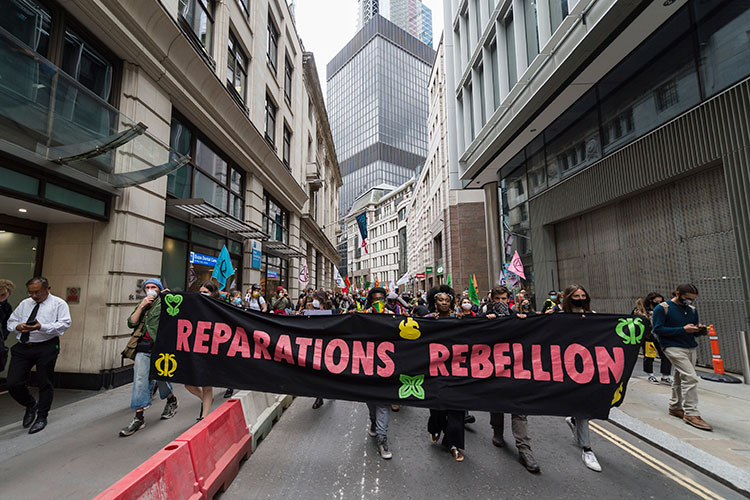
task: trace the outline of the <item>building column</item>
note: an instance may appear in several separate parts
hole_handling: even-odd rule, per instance
[[[492,71],[493,71],[493,66],[491,58],[491,53],[486,46],[482,48],[483,69],[484,67],[483,76],[483,83],[485,90],[484,94],[485,96],[485,101],[483,104],[485,108],[485,114],[488,122],[499,103],[494,103],[494,91]]]
[[[462,93],[463,97],[462,99],[463,121],[463,134],[464,140],[463,149],[465,150],[471,143],[473,139],[472,128],[471,106],[473,105],[472,100],[472,92],[465,87],[464,86]]]
[[[500,221],[500,209],[497,182],[491,182],[483,186],[485,194],[485,202],[484,206],[485,210],[486,242],[487,252],[488,278],[490,288],[494,286],[499,275],[502,263]]]
[[[478,78],[478,73],[473,67],[471,72],[472,78],[472,102],[474,118],[474,137],[478,136],[484,124],[482,119],[483,109],[485,105],[481,98],[484,94],[486,102],[487,93],[481,91],[481,88],[484,84],[483,79]]]
[[[499,76],[498,74],[499,81],[500,95],[501,103],[509,93],[508,70],[507,47],[505,32],[505,26],[503,17],[499,17],[496,23],[496,37],[497,49],[498,65],[497,65]]]
[[[526,47],[525,26],[525,16],[523,0],[513,0],[514,27],[514,31],[516,58],[517,75],[519,82],[528,65]]]

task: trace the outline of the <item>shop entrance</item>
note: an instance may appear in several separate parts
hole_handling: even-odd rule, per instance
[[[7,300],[14,309],[20,302],[27,297],[25,283],[31,278],[41,273],[41,261],[43,253],[44,236],[46,232],[46,224],[34,224],[29,221],[23,221],[23,226],[13,219],[0,215],[0,278],[11,280],[15,285],[15,290]],[[13,332],[9,332],[5,345],[10,349],[17,341]],[[0,373],[0,386],[3,386],[7,375],[8,365]]]

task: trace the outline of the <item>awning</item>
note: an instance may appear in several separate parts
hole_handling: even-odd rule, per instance
[[[307,256],[297,249],[285,243],[278,241],[267,241],[263,243],[263,250],[269,250],[280,255],[291,258],[295,257],[302,258]]]
[[[191,215],[195,218],[208,222],[230,232],[234,233],[246,239],[269,240],[269,235],[262,231],[236,218],[229,215],[208,203],[203,198],[196,198],[192,199],[167,199],[167,206],[173,207],[181,210]]]
[[[144,183],[163,176],[187,163],[189,156],[179,154],[148,132],[146,126],[129,118],[4,29],[0,27],[0,151],[12,156],[104,190],[111,191]]]

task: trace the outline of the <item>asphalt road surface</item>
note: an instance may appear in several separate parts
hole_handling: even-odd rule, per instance
[[[237,477],[220,499],[435,499],[595,499],[599,498],[636,499],[725,499],[745,498],[732,490],[605,421],[592,421],[592,447],[603,469],[600,473],[587,469],[581,459],[581,452],[562,417],[528,417],[534,454],[541,467],[541,475],[530,474],[519,464],[510,429],[510,419],[506,417],[505,448],[492,447],[488,413],[476,413],[477,422],[467,426],[465,460],[458,464],[441,446],[430,443],[426,428],[428,410],[404,407],[398,413],[392,412],[388,438],[394,456],[389,462],[380,458],[367,432],[368,416],[365,404],[330,400],[319,410],[311,410],[312,398],[297,398],[250,459],[243,464]]]

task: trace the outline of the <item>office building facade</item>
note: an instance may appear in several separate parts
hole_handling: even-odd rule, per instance
[[[362,29],[376,14],[384,17],[427,45],[432,47],[433,36],[432,17],[432,12],[430,8],[423,4],[421,0],[358,0],[357,23],[357,30]]]
[[[657,2],[526,0],[489,2],[445,0],[446,33],[451,33],[451,47],[446,46],[457,149],[462,178],[467,188],[484,188],[527,267],[528,285],[540,296],[575,282],[587,286],[597,312],[630,312],[635,298],[656,290],[667,297],[678,283],[693,282],[700,291],[701,320],[716,326],[724,362],[730,369],[739,370],[738,332],[747,330],[750,307],[750,222],[745,201],[750,195],[750,157],[748,108],[750,104],[750,46],[747,42],[750,2],[746,0],[703,2]],[[500,262],[499,242],[503,238],[500,223],[487,240],[498,248],[489,261]],[[707,340],[700,340],[699,364],[710,365],[711,353]]]
[[[56,2],[51,0],[9,0],[0,22],[0,176],[0,277],[13,280],[17,287],[9,301],[14,306],[25,296],[24,283],[35,274],[48,277],[54,293],[69,303],[73,324],[61,339],[56,384],[93,389],[128,383],[132,369],[119,355],[131,333],[125,320],[144,296],[143,279],[159,276],[170,289],[197,291],[201,281],[209,278],[219,252],[226,245],[236,272],[227,284],[243,289],[260,282],[267,294],[284,284],[296,296],[300,257],[317,258],[316,286],[332,286],[336,233],[325,221],[336,220],[335,211],[314,210],[309,193],[319,193],[318,207],[335,205],[338,167],[312,59],[304,54],[287,4],[269,1],[146,0]]]
[[[428,80],[434,57],[432,49],[380,15],[372,18],[364,28],[327,64],[327,84],[329,116],[343,181],[339,196],[339,215],[343,218],[349,211],[355,199],[371,188],[382,183],[399,185],[411,178],[417,166],[423,164],[427,150]]]

